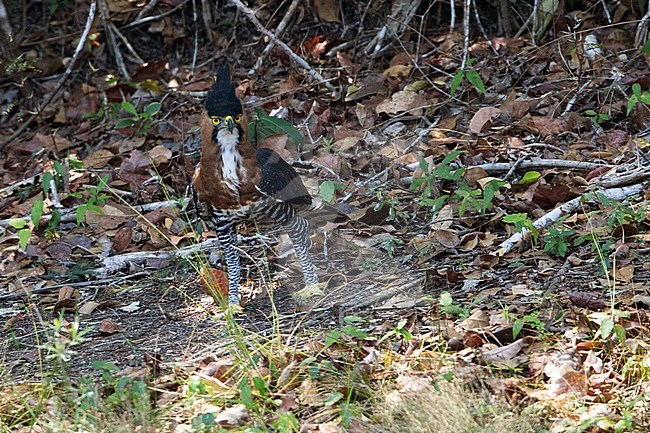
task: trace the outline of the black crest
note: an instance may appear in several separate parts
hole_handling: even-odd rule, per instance
[[[237,97],[235,91],[235,86],[231,83],[230,76],[230,66],[224,63],[218,66],[217,71],[217,80],[209,91],[205,105],[209,116],[216,116],[223,117],[228,115],[232,116],[243,113],[241,103]]]

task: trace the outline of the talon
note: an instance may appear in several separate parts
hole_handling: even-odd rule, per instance
[[[301,290],[293,293],[292,298],[297,304],[302,305],[313,300],[313,298],[318,297],[322,297],[324,294],[323,290],[327,284],[325,283],[308,284]]]

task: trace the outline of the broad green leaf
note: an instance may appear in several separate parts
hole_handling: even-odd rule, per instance
[[[608,340],[611,335],[613,330],[614,330],[614,322],[611,318],[606,318],[601,321],[600,326],[600,331],[602,339],[603,340]]]
[[[275,134],[287,134],[288,138],[298,145],[304,145],[304,139],[301,133],[289,122],[283,119],[278,118],[272,116],[264,115],[260,117],[259,122],[264,126],[269,128]],[[257,137],[261,139],[265,137]]]
[[[8,222],[8,224],[12,227],[16,229],[21,229],[25,227],[27,223],[25,220],[21,219],[10,219]]]
[[[19,245],[22,250],[25,250],[27,245],[29,242],[31,234],[31,230],[30,229],[24,228],[25,229],[21,229],[18,233],[19,241]]]
[[[251,379],[253,380],[253,384],[255,388],[259,393],[262,396],[267,396],[268,393],[266,383],[262,377],[258,376],[255,376]]]
[[[149,115],[149,117],[153,116],[159,112],[161,108],[161,103],[157,102],[152,102],[146,106],[144,112]]]
[[[325,406],[330,406],[340,401],[344,396],[343,394],[337,391],[336,391],[329,396],[325,402],[324,401]]]
[[[48,193],[50,189],[50,183],[53,179],[53,176],[51,172],[44,172],[42,176],[41,182],[41,186],[45,195],[46,194]]]
[[[450,292],[442,292],[440,296],[439,304],[446,307],[451,306],[453,302],[453,299],[449,293]]]
[[[625,345],[626,339],[626,332],[624,327],[617,323],[614,327],[614,333],[616,336],[618,340],[621,345]]]
[[[115,129],[120,129],[130,127],[134,125],[135,123],[134,119],[128,118],[122,118],[117,121],[115,125]]]
[[[319,187],[321,198],[325,201],[329,203],[333,202],[335,190],[335,186],[333,182],[329,180],[325,180]]]
[[[465,72],[461,70],[459,70],[454,76],[451,82],[450,89],[450,96],[452,96],[453,97],[458,87],[462,82],[465,76]]]
[[[513,332],[513,339],[516,339],[519,334],[523,328],[523,327],[525,323],[524,321],[520,319],[516,319],[513,324],[512,330]]]
[[[87,210],[86,205],[79,205],[76,210],[76,223],[78,226],[84,221],[86,214]]]
[[[541,177],[541,173],[537,171],[527,171],[518,183],[521,184],[525,185],[530,184],[536,181]]]
[[[240,380],[238,388],[240,392],[240,398],[243,404],[247,407],[252,407],[254,402],[253,401],[252,389],[248,382],[247,377],[245,377]]]
[[[33,223],[35,228],[38,228],[40,219],[42,215],[44,206],[44,204],[43,200],[36,200],[33,205],[31,211],[31,219]]]
[[[128,113],[133,115],[134,116],[138,116],[137,110],[133,104],[127,101],[123,101],[120,105],[122,109]]]
[[[343,326],[342,331],[347,335],[356,338],[365,339],[368,335],[363,331],[352,325],[348,325],[344,327]]]
[[[484,94],[486,93],[486,89],[484,84],[480,76],[476,71],[472,70],[467,70],[466,72],[465,70],[465,75],[468,81],[479,91]]]

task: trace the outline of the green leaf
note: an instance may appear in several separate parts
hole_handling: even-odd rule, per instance
[[[319,187],[321,198],[325,201],[329,203],[333,202],[335,190],[335,186],[333,182],[329,180],[325,180]]]
[[[614,329],[614,322],[611,318],[606,318],[601,321],[600,326],[600,331],[602,339],[603,340],[607,340],[611,336],[612,332]]]
[[[617,339],[621,345],[625,345],[626,337],[626,332],[624,327],[617,323],[614,327],[614,334],[616,335]]]
[[[304,145],[304,139],[301,133],[289,122],[283,119],[263,114],[259,116],[258,125],[258,135],[257,139],[260,140],[271,134],[265,135],[261,134],[260,126],[263,128],[267,128],[274,134],[287,134],[288,138],[298,145]]]
[[[627,109],[626,115],[629,115],[632,111],[633,110],[635,105],[639,102],[638,98],[636,95],[632,95],[628,100]]]
[[[516,319],[513,324],[512,330],[513,332],[513,339],[516,339],[519,334],[523,328],[525,323],[522,319]]]
[[[486,89],[484,84],[480,76],[476,71],[472,70],[467,70],[466,72],[465,70],[465,75],[468,81],[480,92],[484,94],[486,93]]]
[[[19,230],[18,235],[19,241],[19,245],[22,250],[25,250],[27,245],[29,242],[31,234],[31,230],[26,228]]]
[[[238,388],[240,392],[240,398],[242,402],[245,406],[249,408],[253,406],[253,399],[252,390],[248,382],[246,376],[240,380]]]
[[[60,222],[62,217],[60,212],[56,209],[55,208],[52,212],[50,222],[49,220],[47,230],[49,231],[53,230],[58,226]]]
[[[16,229],[21,229],[25,227],[27,223],[25,220],[21,219],[10,219],[8,222],[8,224],[12,227]]]
[[[440,296],[439,304],[444,307],[448,307],[452,305],[453,301],[453,299],[449,292],[442,292]]]
[[[451,82],[450,89],[450,96],[454,96],[456,90],[462,82],[465,76],[465,72],[463,70],[459,70],[454,76]]]
[[[84,221],[86,214],[87,210],[86,205],[79,205],[76,210],[76,223],[78,226]]]
[[[146,106],[144,111],[149,117],[153,116],[159,112],[161,108],[161,103],[157,102],[152,102]]]
[[[519,184],[525,185],[530,184],[536,181],[541,177],[541,173],[537,171],[527,171],[518,183]]]
[[[633,95],[640,99],[642,93],[642,89],[640,84],[639,83],[635,83],[632,85],[632,89]]]
[[[348,325],[342,328],[342,332],[349,336],[356,338],[364,339],[367,338],[367,334],[363,331],[352,325]]]
[[[325,406],[331,406],[339,401],[344,398],[344,395],[337,391],[330,395],[324,403]]]
[[[127,101],[123,101],[120,105],[122,109],[128,113],[133,115],[134,116],[138,116],[137,110],[133,104]]]
[[[122,118],[117,121],[115,125],[115,129],[120,129],[130,127],[134,125],[135,124],[135,120],[131,118]]]
[[[35,228],[38,228],[40,219],[42,215],[44,206],[44,201],[42,200],[36,200],[33,205],[31,211],[31,219],[33,223]]]
[[[256,390],[258,391],[261,396],[267,396],[268,393],[267,390],[266,384],[263,378],[259,376],[255,376],[251,379],[253,380],[253,384]]]
[[[42,174],[41,184],[44,194],[48,193],[50,189],[50,183],[53,179],[53,176],[51,172],[46,172]]]

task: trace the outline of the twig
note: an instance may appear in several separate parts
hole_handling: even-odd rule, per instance
[[[142,19],[144,15],[150,12],[158,4],[159,0],[151,0],[143,7],[137,15],[136,17],[136,21]]]
[[[533,222],[533,226],[537,229],[541,229],[546,227],[559,220],[560,217],[570,214],[576,210],[584,200],[592,201],[595,192],[613,200],[622,200],[630,196],[643,192],[648,186],[641,183],[636,185],[620,188],[614,188],[591,192],[586,193],[567,202],[560,206]],[[502,256],[512,251],[512,248],[522,240],[530,236],[530,230],[524,228],[521,232],[516,233],[499,245],[499,249],[492,254],[498,256]]]
[[[276,29],[275,34],[278,38],[281,36],[289,22],[293,16],[301,0],[293,0],[286,12],[283,18]],[[258,71],[275,45],[274,41],[270,40],[260,56],[255,63],[254,67],[249,71],[249,75],[254,75]]]
[[[0,31],[4,32],[7,37],[12,38],[12,30],[11,23],[9,19],[7,11],[3,1],[4,0],[0,0]]]
[[[109,43],[109,47],[113,53],[117,65],[120,72],[125,79],[130,79],[130,75],[125,65],[121,51],[117,42],[115,33],[110,18],[110,11],[108,7],[107,0],[99,0],[100,17],[101,17],[104,29],[108,35]]]
[[[137,26],[148,22],[157,20],[171,14],[176,11],[182,8],[189,0],[185,0],[173,8],[165,12],[158,15],[143,18],[139,18],[132,22],[120,27],[120,31],[121,30],[128,28]],[[143,14],[144,10],[138,15],[139,17]],[[155,4],[158,0],[154,0]]]
[[[469,54],[470,20],[471,0],[464,0],[464,15],[463,19],[464,35],[464,41],[463,56],[461,65],[460,69],[465,70]]]
[[[212,42],[215,40],[214,33],[211,27],[212,16],[211,15],[210,3],[209,0],[201,0],[202,8],[202,16],[204,25],[209,41]]]
[[[131,53],[134,57],[137,62],[141,64],[145,63],[133,47],[129,41],[117,28],[111,21],[110,24],[112,30],[122,42]]]
[[[640,48],[645,42],[647,36],[648,30],[648,22],[650,19],[650,0],[649,0],[646,9],[646,13],[639,22],[635,35],[635,47]]]
[[[94,0],[90,5],[87,19],[84,30],[79,40],[72,58],[64,73],[57,83],[52,93],[44,101],[39,110],[31,116],[7,139],[0,144],[0,148],[3,148],[14,140],[27,129],[27,128],[40,114],[44,108],[52,101],[55,96],[61,89],[64,83],[71,74],[74,67],[84,47],[90,32],[92,24],[94,20],[97,5],[96,0]]]
[[[401,35],[414,16],[422,0],[412,0],[408,2],[404,1],[397,2],[395,9],[388,18],[386,22],[379,32],[376,37],[369,42],[365,50],[366,55],[370,55],[371,58],[375,58],[382,49],[382,43],[386,36],[390,35],[397,38]]]
[[[198,19],[196,7],[196,0],[192,0],[192,18],[194,25],[194,49],[190,71],[191,76],[194,76],[194,73],[196,66],[198,54],[199,37],[198,34]]]
[[[316,71],[302,58],[294,53],[284,42],[279,39],[271,32],[263,26],[252,11],[239,0],[231,0],[238,8],[241,11],[249,18],[258,29],[262,33],[268,37],[286,53],[291,58],[308,72],[312,78],[316,79],[335,95],[339,92]]]

